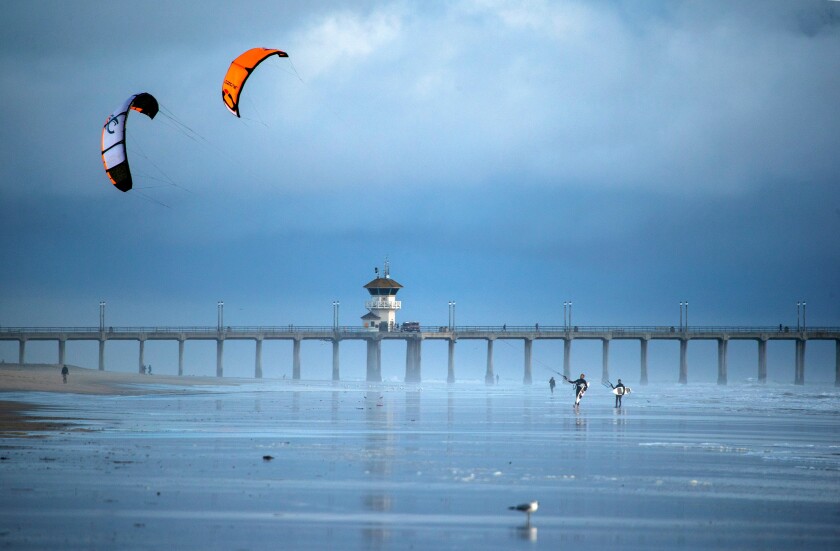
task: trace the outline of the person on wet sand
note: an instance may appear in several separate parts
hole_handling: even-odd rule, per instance
[[[575,385],[575,402],[574,407],[578,407],[581,399],[588,388],[588,383],[585,379],[585,374],[581,373],[580,378],[574,381],[570,381],[566,379],[568,383]]]
[[[556,382],[553,376],[552,376],[549,381],[550,389],[552,394],[554,393],[554,389],[556,384]]]
[[[621,407],[621,403],[624,392],[625,386],[619,378],[617,384],[613,386],[610,382],[611,389],[616,389],[621,388],[622,390],[617,393],[615,397],[615,408]]]
[[[67,382],[67,377],[69,373],[69,368],[65,365],[62,366],[61,372],[63,380],[63,383],[66,384]]]

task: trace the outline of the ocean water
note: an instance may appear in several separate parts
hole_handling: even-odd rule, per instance
[[[487,386],[479,382],[399,384],[270,381],[233,387],[166,387],[164,394],[119,397],[0,392],[0,399],[16,399],[44,405],[39,415],[72,420],[74,428],[31,438],[0,438],[0,548],[25,549],[613,549],[840,549],[840,392],[832,387],[780,385],[654,385],[636,387],[617,410],[610,391],[594,384],[575,410],[570,386],[560,384],[552,396],[546,384]],[[527,526],[525,515],[507,507],[536,499],[540,507]]]

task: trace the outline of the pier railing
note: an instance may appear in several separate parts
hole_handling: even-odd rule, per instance
[[[421,326],[419,333],[477,333],[500,334],[567,333],[574,337],[589,334],[639,334],[646,333],[659,335],[666,334],[683,334],[688,336],[714,333],[719,334],[753,334],[840,333],[840,327],[824,326],[795,327],[785,326],[692,326],[688,327],[668,326],[547,326],[537,324],[525,326],[491,325],[465,326]],[[156,333],[204,334],[213,333],[231,334],[246,333],[270,333],[321,334],[328,332],[368,334],[380,332],[374,329],[356,326],[301,326],[291,324],[275,326],[225,326],[221,328],[214,326],[108,326],[103,328],[97,327],[0,327],[0,335],[11,336],[17,334],[80,334],[103,333],[111,335],[117,334]],[[396,328],[386,333],[416,333],[419,331],[404,331]]]

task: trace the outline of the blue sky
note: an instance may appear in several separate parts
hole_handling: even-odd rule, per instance
[[[387,255],[394,278],[404,285],[400,319],[445,326],[451,299],[460,325],[561,325],[564,301],[573,300],[575,322],[584,325],[672,325],[679,321],[679,301],[689,301],[691,322],[700,325],[796,325],[796,302],[808,301],[808,325],[840,326],[840,154],[840,3],[824,1],[704,2],[475,2],[240,2],[233,13],[228,2],[132,2],[19,2],[5,8],[0,41],[4,89],[0,192],[2,251],[0,324],[8,326],[96,326],[102,299],[111,325],[214,325],[218,299],[230,325],[330,325],[333,299],[341,301],[341,324],[360,324],[367,284]],[[136,189],[122,194],[105,177],[98,149],[103,121],[126,97],[144,91],[155,95],[168,116],[129,118],[129,153]],[[265,62],[247,83],[238,120],[225,109],[220,97],[221,80],[232,58],[254,45],[287,50],[290,59]],[[833,381],[834,343],[809,343],[808,377]],[[770,350],[771,374],[792,381],[793,344]],[[497,345],[497,369],[516,379],[522,344]],[[754,342],[733,352],[729,368],[743,378],[755,375]],[[692,345],[690,364],[714,380],[714,343]],[[638,345],[614,346],[612,370],[638,371]],[[576,342],[574,367],[600,370],[600,346]],[[665,380],[676,380],[677,354],[665,345],[650,358]],[[483,348],[479,344],[459,347],[466,376],[483,373]],[[252,371],[251,344],[231,345],[229,372]],[[329,372],[326,347],[311,346],[303,356],[315,375]],[[187,363],[194,373],[214,373],[212,353],[199,346]],[[177,359],[165,344],[146,352],[162,371],[172,371]],[[445,374],[444,353],[432,347],[424,355],[424,372]],[[401,377],[404,349],[387,350],[385,376]],[[73,343],[69,361],[95,366],[94,349]],[[114,369],[134,369],[132,348],[114,346]],[[537,366],[563,365],[554,347],[535,348]],[[32,360],[54,361],[53,344],[32,345]],[[365,361],[351,343],[343,362],[350,374]],[[291,372],[284,344],[279,343],[274,374]],[[16,359],[16,343],[0,343],[0,358]]]

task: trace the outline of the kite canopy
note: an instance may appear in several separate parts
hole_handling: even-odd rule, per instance
[[[222,87],[222,98],[229,111],[240,118],[239,107],[239,98],[246,80],[254,69],[264,60],[271,55],[277,55],[280,57],[288,57],[287,53],[276,49],[254,48],[243,53],[232,62],[225,76]]]
[[[129,110],[134,110],[144,114],[153,119],[158,112],[159,108],[157,100],[149,93],[141,93],[129,97],[122,106],[109,116],[103,128],[102,137],[102,156],[105,169],[110,180],[119,190],[126,192],[132,188],[132,180],[127,159],[125,143],[125,137],[127,118]]]

